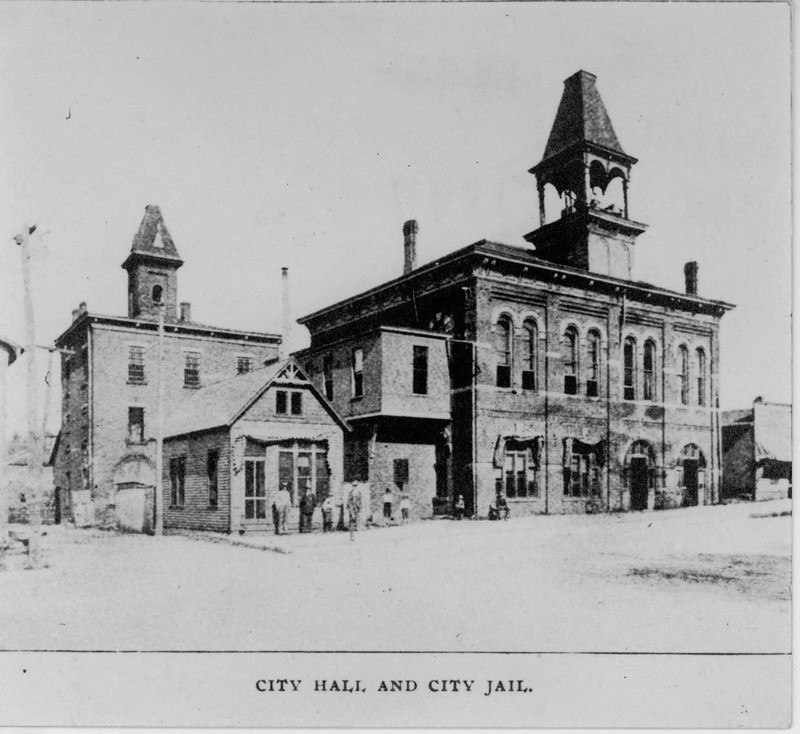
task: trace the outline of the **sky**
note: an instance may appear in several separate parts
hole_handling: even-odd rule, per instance
[[[566,78],[581,68],[593,73],[623,149],[640,160],[631,173],[630,215],[650,227],[636,243],[634,278],[683,292],[683,263],[698,261],[700,295],[736,303],[721,325],[721,408],[746,407],[757,396],[786,403],[791,399],[791,234],[790,17],[786,3],[340,3],[0,3],[0,336],[23,342],[21,255],[12,238],[26,222],[38,224],[32,243],[37,343],[46,345],[66,329],[80,300],[94,313],[124,316],[127,308],[125,258],[147,204],[158,204],[185,264],[179,272],[179,300],[191,302],[194,320],[232,328],[281,331],[280,267],[289,267],[293,317],[299,317],[402,274],[402,222],[418,219],[419,265],[483,238],[526,247],[522,236],[539,225],[535,179],[526,171],[541,159]],[[10,432],[25,423],[24,367],[21,360],[9,370]],[[291,348],[307,345],[307,330],[295,324]],[[50,424],[59,424],[56,394]],[[46,351],[36,355],[43,373]]]

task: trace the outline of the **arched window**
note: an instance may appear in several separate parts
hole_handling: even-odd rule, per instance
[[[656,344],[651,340],[645,341],[643,359],[643,396],[644,400],[655,401],[656,397],[655,365],[656,359]]]
[[[686,345],[680,345],[678,352],[678,387],[680,404],[688,405],[689,401],[689,353]]]
[[[522,372],[522,389],[537,390],[538,346],[538,329],[536,323],[532,320],[526,320],[523,325],[523,330],[521,348]]]
[[[508,316],[504,315],[499,318],[495,327],[495,346],[497,363],[496,380],[497,387],[511,387],[512,343],[512,334],[513,328],[511,320]]]
[[[706,394],[706,356],[704,351],[701,347],[696,350],[697,362],[697,376],[698,398],[698,405],[703,406],[707,405]]]
[[[162,299],[163,289],[161,285],[154,285],[152,289],[152,299],[154,303],[161,303]]]
[[[587,396],[595,397],[599,395],[600,373],[600,360],[601,338],[599,332],[595,330],[591,330],[588,334],[587,339],[587,375],[586,392]]]
[[[577,394],[578,376],[578,371],[579,367],[578,360],[579,338],[577,330],[574,326],[568,326],[564,333],[564,393],[573,395]]]
[[[624,368],[624,400],[632,400],[636,399],[636,341],[631,337],[627,337],[624,342],[623,354]]]

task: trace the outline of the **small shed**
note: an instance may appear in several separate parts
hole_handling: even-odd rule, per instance
[[[329,493],[337,506],[342,503],[343,439],[349,428],[331,405],[310,382],[294,360],[288,359],[196,389],[195,394],[167,411],[163,457],[164,527],[209,530],[228,532],[268,530],[272,523],[271,506],[282,483],[287,483],[292,500],[289,522],[290,527],[297,523],[299,500],[307,491],[311,491],[318,507]]]

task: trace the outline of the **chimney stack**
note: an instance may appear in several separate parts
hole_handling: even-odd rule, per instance
[[[419,229],[417,220],[408,220],[403,224],[404,246],[404,267],[403,274],[406,275],[416,268],[416,235]]]
[[[698,264],[695,260],[687,263],[684,265],[685,283],[685,290],[688,295],[698,295]]]
[[[282,274],[282,327],[281,336],[280,359],[287,359],[289,356],[289,344],[291,333],[291,326],[290,305],[289,292],[288,267],[281,268]]]
[[[87,312],[87,303],[82,301],[79,305],[79,314],[83,314]]]
[[[72,321],[74,322],[79,318],[80,314],[80,313],[79,309],[73,309],[72,312]]]
[[[180,322],[191,322],[191,304],[188,302],[180,302]]]

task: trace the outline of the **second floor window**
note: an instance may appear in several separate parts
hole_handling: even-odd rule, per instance
[[[352,396],[357,398],[363,396],[363,350],[360,348],[355,348],[352,353]]]
[[[413,381],[412,390],[414,394],[426,395],[428,391],[428,347],[424,346],[413,346]]]
[[[704,350],[702,348],[698,348],[696,353],[697,355],[697,369],[698,405],[702,406],[706,406],[706,358]]]
[[[495,326],[495,347],[497,363],[496,374],[496,386],[506,388],[511,387],[512,341],[513,326],[509,316],[501,316],[498,320]]]
[[[303,394],[300,392],[291,392],[291,415],[302,415],[302,402]]]
[[[323,374],[324,392],[326,399],[333,400],[333,360],[332,355],[326,355],[323,359]]]
[[[643,365],[643,376],[644,380],[643,387],[643,396],[644,400],[652,401],[656,400],[655,378],[655,344],[651,341],[647,341],[644,346]]]
[[[129,346],[128,374],[128,382],[141,384],[145,382],[144,354],[144,348],[140,346]]]
[[[624,373],[624,394],[623,396],[625,400],[634,400],[636,397],[636,342],[631,336],[625,339],[623,351]]]
[[[588,335],[587,341],[588,373],[586,387],[586,392],[587,396],[595,397],[599,395],[600,373],[600,357],[601,339],[600,334],[596,331],[590,331]]]
[[[578,356],[579,338],[577,330],[572,326],[567,328],[564,334],[564,393],[572,395],[577,394],[578,374]]]
[[[537,390],[538,339],[538,331],[536,323],[531,320],[524,322],[521,346],[522,374],[522,388],[529,390]]]
[[[195,352],[187,352],[185,356],[184,379],[184,386],[189,387],[200,387],[200,354]]]
[[[246,374],[252,370],[252,358],[248,356],[238,356],[237,359],[237,374]]]
[[[144,408],[140,407],[129,407],[128,412],[128,440],[135,443],[144,443]]]
[[[276,396],[276,407],[275,409],[277,414],[287,414],[287,392],[284,390],[279,390],[275,392]]]
[[[680,403],[687,406],[689,402],[689,353],[686,346],[680,345],[678,352],[678,390]]]

